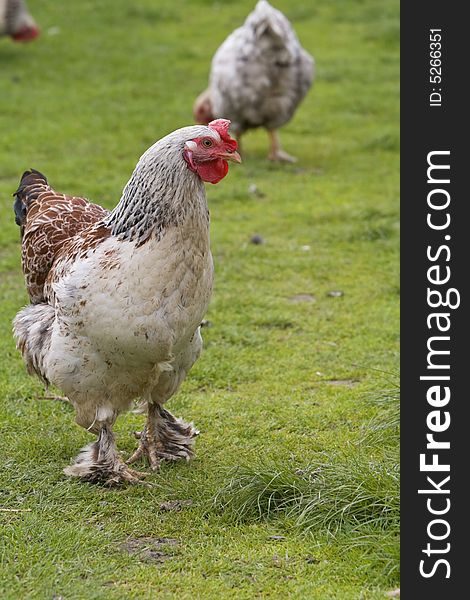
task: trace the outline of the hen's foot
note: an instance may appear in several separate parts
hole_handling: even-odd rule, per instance
[[[297,161],[297,159],[289,154],[282,150],[278,130],[268,130],[268,134],[270,143],[270,151],[268,157],[270,161],[287,162],[292,163]]]
[[[153,471],[158,470],[161,460],[190,460],[194,455],[195,437],[200,433],[193,425],[175,417],[161,406],[156,404],[150,404],[148,410],[148,419],[143,431],[134,433],[140,441],[139,446],[126,463],[131,464],[141,458],[146,457]]]
[[[142,483],[141,479],[147,475],[130,468],[124,463],[117,450],[114,439],[114,436],[109,428],[105,425],[100,432],[99,439],[95,442],[88,445],[82,449],[72,465],[64,469],[64,474],[80,478],[84,481],[91,483],[98,483],[109,486],[114,486],[125,483]]]
[[[293,163],[297,162],[297,158],[286,153],[285,151],[278,149],[279,150],[271,151],[268,156],[268,159],[272,161],[281,162]]]

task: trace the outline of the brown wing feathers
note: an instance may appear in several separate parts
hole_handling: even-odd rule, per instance
[[[16,198],[14,203],[15,221],[20,227],[22,242],[22,263],[27,289],[32,303],[44,302],[44,284],[56,256],[66,241],[75,236],[91,225],[101,220],[108,214],[107,210],[80,197],[73,197],[56,193],[48,184],[46,177],[38,171],[31,169],[23,174],[18,189],[15,193]]]

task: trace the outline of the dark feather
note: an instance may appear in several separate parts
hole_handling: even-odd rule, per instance
[[[21,233],[23,236],[23,228],[24,228],[27,211],[32,200],[36,199],[38,194],[43,191],[42,187],[35,190],[36,186],[42,186],[47,185],[47,178],[41,173],[35,169],[31,169],[24,172],[21,178],[19,186],[13,195],[15,197],[14,205],[15,221],[17,225],[21,227]]]

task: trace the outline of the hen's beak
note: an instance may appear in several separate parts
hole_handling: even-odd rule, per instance
[[[226,152],[219,155],[221,159],[238,163],[241,163],[242,161],[240,154],[236,151],[232,152]]]

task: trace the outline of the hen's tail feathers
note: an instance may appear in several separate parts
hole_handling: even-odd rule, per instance
[[[15,220],[16,224],[22,228],[24,227],[26,215],[31,202],[48,186],[47,178],[41,173],[34,168],[24,172],[21,178],[17,191],[12,195],[16,197],[14,204]]]
[[[27,306],[18,312],[13,322],[13,332],[16,342],[16,346],[21,352],[29,374],[36,375],[48,386],[49,382],[46,373],[45,361],[49,351],[51,342],[52,328],[55,317],[55,312],[54,308],[46,304],[41,303]]]
[[[257,37],[267,36],[273,38],[276,42],[282,46],[286,43],[285,35],[286,33],[286,18],[281,12],[274,8],[265,0],[259,0],[253,12],[249,15],[248,19],[251,23]]]

